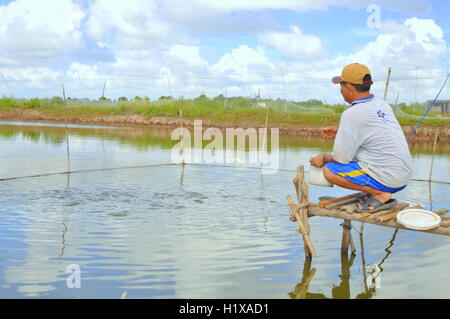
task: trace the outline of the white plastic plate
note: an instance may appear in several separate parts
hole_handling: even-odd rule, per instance
[[[441,220],[440,216],[430,211],[419,209],[407,209],[398,213],[396,217],[397,222],[410,229],[419,230],[426,230],[433,229],[439,226]]]

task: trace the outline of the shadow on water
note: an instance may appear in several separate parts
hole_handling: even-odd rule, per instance
[[[348,254],[341,254],[341,258],[340,281],[339,285],[333,284],[329,295],[322,293],[317,293],[311,292],[309,287],[313,279],[317,272],[316,268],[312,268],[312,260],[308,258],[305,259],[303,267],[302,277],[300,281],[295,287],[293,291],[287,294],[292,299],[351,299],[351,284],[350,286],[351,271],[356,255],[352,253],[349,258]],[[389,244],[385,249],[386,254],[378,263],[366,265],[364,255],[364,251],[363,232],[360,233],[360,254],[363,272],[363,282],[364,290],[357,294],[355,299],[370,299],[376,295],[376,288],[379,288],[379,282],[381,278],[381,274],[384,270],[382,267],[383,264],[392,253],[391,249],[393,246],[399,229],[395,229]]]

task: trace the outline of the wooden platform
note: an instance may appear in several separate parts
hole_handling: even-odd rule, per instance
[[[309,236],[310,234],[310,228],[308,218],[315,216],[329,217],[343,220],[343,231],[341,253],[347,253],[349,245],[353,253],[355,250],[351,234],[351,222],[355,221],[387,227],[450,236],[450,215],[447,215],[449,209],[443,209],[432,211],[441,216],[442,223],[437,228],[430,230],[416,230],[410,229],[396,222],[396,216],[400,211],[411,208],[423,208],[420,206],[411,206],[407,203],[398,202],[396,206],[386,210],[374,213],[355,213],[354,205],[357,201],[355,196],[361,193],[350,194],[344,197],[328,199],[316,204],[309,202],[308,195],[308,191],[309,187],[304,177],[304,166],[298,166],[297,173],[293,180],[297,194],[298,204],[295,204],[291,196],[287,196],[288,203],[291,213],[291,221],[298,223],[297,231],[301,233],[303,238],[305,250],[305,256],[310,258],[317,255]]]

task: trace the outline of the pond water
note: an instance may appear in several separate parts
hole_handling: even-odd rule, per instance
[[[361,223],[354,222],[353,238],[357,249],[356,256],[341,257],[341,220],[317,217],[311,218],[311,238],[319,256],[310,262],[305,261],[302,241],[289,217],[286,195],[295,196],[292,178],[298,165],[306,164],[312,155],[331,149],[331,142],[320,139],[293,137],[280,137],[280,171],[263,175],[255,167],[210,165],[170,165],[171,148],[177,142],[170,140],[170,130],[159,128],[94,127],[71,125],[68,130],[70,150],[70,165],[67,160],[66,129],[61,125],[0,122],[0,179],[41,175],[37,177],[0,180],[0,298],[120,298],[125,292],[128,298],[450,298],[450,278],[446,271],[450,261],[450,237],[369,225],[365,224],[362,247],[358,231]],[[394,197],[400,200],[423,205],[427,209],[450,208],[450,184],[413,182]],[[411,144],[414,162],[414,179],[428,179],[433,144]],[[433,181],[450,182],[450,144],[439,144],[433,167]],[[349,192],[341,189],[310,186],[310,199],[315,202],[320,195],[343,196]],[[74,278],[70,265],[80,268],[80,288],[69,288],[67,279]],[[69,164],[73,174],[47,174],[67,171]],[[372,281],[374,270],[380,274]]]

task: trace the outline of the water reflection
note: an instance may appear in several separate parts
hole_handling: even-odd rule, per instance
[[[351,299],[351,286],[350,282],[353,264],[357,255],[353,253],[349,256],[345,253],[341,254],[340,273],[339,277],[341,282],[337,285],[333,284],[329,295],[322,293],[317,293],[311,292],[309,287],[317,272],[316,268],[312,268],[312,259],[306,258],[304,262],[302,276],[300,281],[295,287],[293,291],[287,294],[292,299]],[[364,254],[364,249],[363,232],[360,233],[360,255],[363,273],[363,284],[364,290],[356,295],[354,299],[372,299],[376,294],[376,289],[380,287],[381,278],[381,274],[384,270],[382,266],[391,254],[391,249],[393,246],[399,229],[395,229],[388,246],[384,249],[386,253],[384,257],[377,263],[366,265]]]
[[[173,128],[155,127],[121,127],[74,125],[70,125],[68,131],[70,136],[78,137],[83,142],[91,137],[101,138],[103,150],[105,150],[105,141],[117,141],[122,144],[131,145],[139,149],[147,149],[152,146],[158,146],[165,149],[172,148],[177,142],[170,139]],[[57,124],[14,122],[0,121],[0,136],[4,139],[14,139],[19,137],[33,142],[59,145],[65,143],[65,126]],[[324,149],[332,149],[333,141],[315,137],[288,135],[281,135],[279,147],[286,150],[298,150],[306,147],[323,150]],[[410,143],[410,149],[412,153],[432,154],[433,150],[433,141],[418,142]],[[440,143],[436,144],[436,154],[450,154],[450,143]],[[206,145],[210,141],[202,141]]]
[[[285,197],[294,191],[291,170],[306,161],[312,153],[332,147],[330,142],[311,138],[283,137],[280,143],[282,169],[275,174],[261,175],[258,169],[235,168],[206,165],[169,166],[170,130],[142,128],[93,128],[71,127],[69,131],[71,147],[71,169],[82,173],[19,179],[0,183],[0,228],[2,249],[0,253],[0,295],[4,297],[51,297],[118,298],[125,290],[130,298],[168,297],[173,298],[382,298],[448,295],[448,281],[440,277],[449,261],[450,238],[414,232],[400,232],[401,236],[387,228],[368,225],[364,233],[368,246],[360,236],[360,251],[355,255],[339,257],[339,249],[333,246],[340,234],[335,225],[341,221],[325,219],[311,219],[315,244],[321,258],[300,263],[304,271],[298,279],[299,260],[303,253],[297,234],[289,220]],[[0,159],[0,178],[66,171],[65,127],[0,125],[0,151],[10,156]],[[397,196],[400,200],[437,208],[449,207],[449,185],[413,182]],[[83,271],[83,290],[71,290],[66,287],[66,266],[73,263],[79,264]],[[449,157],[446,153],[435,158],[434,179],[449,180]],[[431,156],[416,153],[414,160],[416,178],[427,177]],[[310,197],[315,199],[322,195],[339,196],[346,195],[337,189],[327,189],[311,186]],[[383,273],[383,288],[377,288],[377,279]],[[391,252],[395,240],[397,245],[394,257]],[[415,267],[408,267],[413,259]]]

